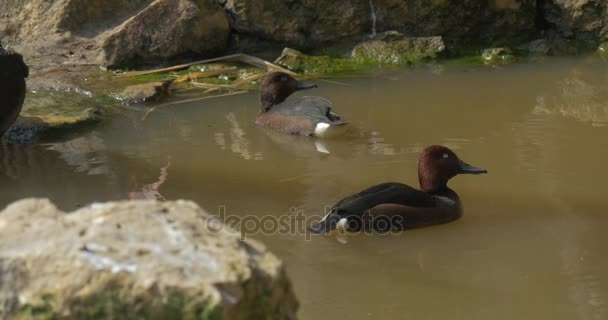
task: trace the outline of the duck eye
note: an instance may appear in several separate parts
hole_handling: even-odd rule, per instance
[[[447,159],[449,156],[446,152],[444,155],[443,153],[443,158]]]

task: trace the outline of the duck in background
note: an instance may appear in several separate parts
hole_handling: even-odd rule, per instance
[[[320,137],[326,136],[330,132],[332,127],[341,126],[347,124],[337,113],[333,111],[331,102],[321,97],[313,96],[307,96],[288,99],[289,96],[295,92],[301,90],[316,88],[316,85],[299,82],[289,75],[281,72],[274,72],[267,75],[261,84],[261,109],[256,119],[256,124],[283,133],[295,135],[302,135]]]
[[[29,75],[29,69],[23,60],[21,55],[10,50],[5,50],[0,42],[0,139],[18,117],[24,101],[26,92],[26,84],[25,80]]]
[[[378,231],[382,232],[395,231],[446,223],[456,220],[462,215],[462,208],[460,199],[456,192],[449,188],[447,184],[450,179],[459,174],[486,174],[487,170],[469,165],[460,159],[453,151],[446,147],[437,145],[430,145],[423,150],[418,161],[418,173],[420,190],[401,183],[393,182],[383,183],[369,188],[340,200],[331,208],[329,212],[318,224],[314,224],[310,229],[314,233],[323,234],[338,228],[343,228],[349,231]]]

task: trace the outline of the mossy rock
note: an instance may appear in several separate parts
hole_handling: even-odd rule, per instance
[[[118,93],[110,95],[123,103],[123,105],[129,105],[147,102],[157,102],[162,100],[169,96],[169,88],[173,80],[167,80],[167,81],[147,83],[128,86]]]
[[[29,93],[20,116],[4,135],[5,140],[17,143],[27,143],[50,140],[88,128],[100,122],[114,112],[115,103],[106,97],[99,97],[95,98],[72,92],[41,92],[36,93]]]
[[[483,50],[481,57],[484,64],[494,65],[514,63],[516,59],[512,51],[508,48],[490,48]]]
[[[27,304],[21,305],[15,315],[15,320],[47,320],[64,319],[68,314],[70,319],[135,319],[158,320],[168,319],[183,320],[218,320],[222,318],[222,308],[219,304],[204,296],[203,292],[193,292],[187,295],[182,292],[176,290],[160,293],[157,288],[150,288],[147,293],[132,294],[130,287],[115,282],[105,284],[105,290],[94,294],[77,298],[64,299],[48,293],[39,294],[37,298]]]
[[[360,43],[352,50],[352,56],[356,61],[368,63],[397,65],[418,63],[423,61],[436,59],[446,48],[444,43],[442,37],[406,37],[398,32],[390,31],[379,35],[374,39]]]
[[[608,41],[601,43],[598,47],[597,52],[598,52],[600,56],[607,58],[608,58]]]

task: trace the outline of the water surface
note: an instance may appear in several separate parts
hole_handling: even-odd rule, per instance
[[[450,184],[460,195],[465,207],[463,218],[454,223],[405,232],[395,236],[314,237],[309,242],[303,234],[256,235],[285,261],[301,304],[300,319],[608,319],[608,232],[608,194],[604,185],[608,178],[608,64],[594,59],[553,59],[533,64],[520,64],[496,68],[435,66],[389,71],[369,76],[315,81],[321,88],[306,93],[330,98],[343,117],[353,121],[345,137],[323,142],[330,154],[318,152],[312,139],[276,135],[254,125],[259,102],[256,93],[159,108],[142,121],[142,114],[130,111],[91,133],[67,142],[42,146],[4,145],[0,162],[0,204],[28,196],[49,197],[67,211],[91,202],[132,198],[192,199],[213,214],[222,211],[230,215],[279,216],[301,211],[305,216],[322,215],[324,207],[353,192],[376,183],[397,180],[417,186],[416,169],[417,154],[427,144],[444,144],[454,149],[467,162],[490,170],[487,176],[457,176]]]

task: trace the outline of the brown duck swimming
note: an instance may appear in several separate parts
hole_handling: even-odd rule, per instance
[[[11,51],[3,49],[0,43],[0,138],[17,118],[21,110],[25,98],[26,90],[25,78],[29,76],[29,69],[25,64],[21,55]]]
[[[337,228],[344,228],[350,231],[368,231],[372,230],[385,231],[402,230],[450,222],[459,218],[463,212],[458,194],[447,186],[449,180],[459,174],[484,174],[488,172],[484,169],[474,167],[464,162],[450,149],[443,146],[433,145],[425,148],[420,155],[418,163],[418,171],[420,190],[401,183],[394,182],[382,183],[340,200],[320,222],[312,226],[310,230],[316,233],[326,233]]]
[[[298,98],[287,98],[293,93],[299,90],[309,89],[318,87],[316,85],[303,83],[296,80],[287,74],[279,72],[275,72],[268,75],[261,84],[261,109],[256,119],[256,123],[263,127],[267,127],[279,132],[296,135],[319,136],[323,136],[328,132],[331,127],[344,125],[349,122],[344,121],[337,113],[333,111],[331,102],[323,98],[314,96],[306,96]]]

